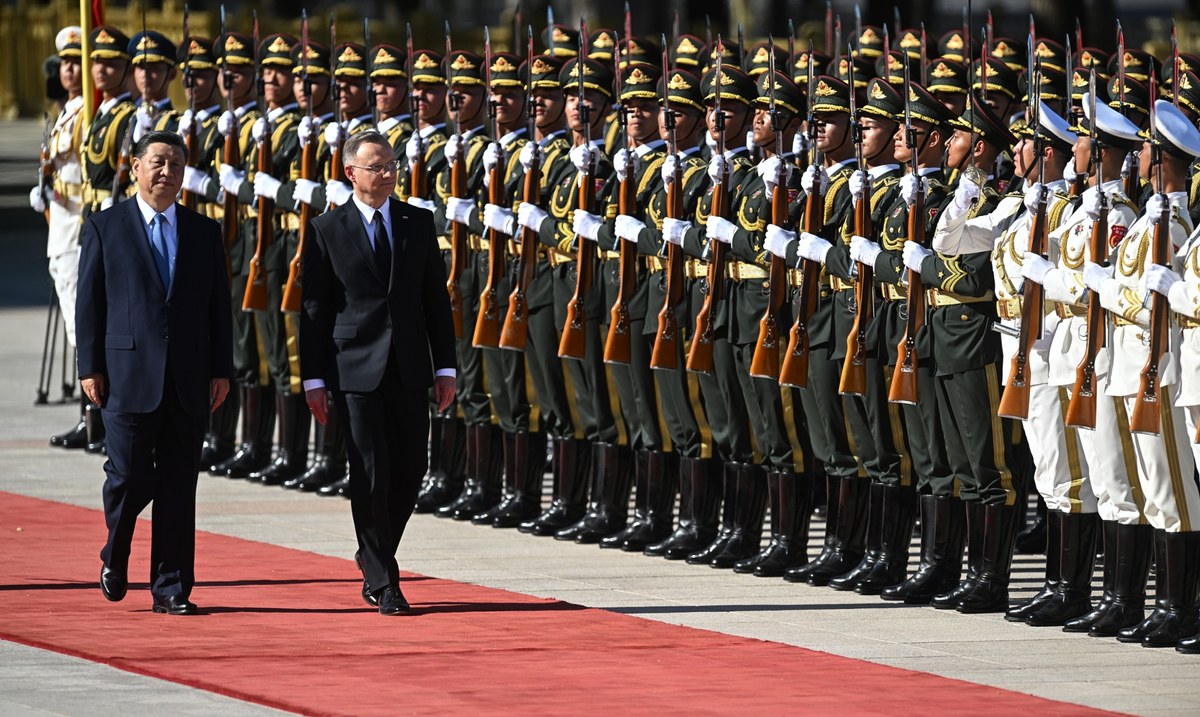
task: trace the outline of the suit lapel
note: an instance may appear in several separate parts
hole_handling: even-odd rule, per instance
[[[375,258],[374,252],[362,220],[362,216],[354,202],[342,206],[342,222],[350,241],[355,247],[363,261],[367,264],[372,275],[386,287],[387,283],[386,277],[381,276]]]
[[[192,242],[188,241],[188,228],[189,219],[180,205],[176,206],[176,225],[175,229],[176,241],[176,254],[170,287],[167,296],[168,300],[172,297],[180,283],[181,276],[187,273],[186,267],[192,266],[193,260],[191,256]]]
[[[391,281],[394,285],[397,276],[405,264],[401,262],[401,256],[407,253],[409,248],[406,240],[408,215],[407,210],[407,205],[392,197],[388,203],[391,221],[392,243],[393,250],[392,259],[392,274]]]
[[[130,237],[134,252],[139,258],[144,270],[152,278],[152,283],[165,293],[158,270],[157,264],[151,250],[148,233],[137,202],[136,198],[130,198],[123,202],[125,208],[123,219],[127,227],[126,236]]]

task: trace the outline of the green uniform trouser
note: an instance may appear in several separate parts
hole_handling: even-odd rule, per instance
[[[298,359],[297,335],[294,321],[292,331],[288,330],[286,317],[280,309],[290,261],[295,253],[298,236],[296,231],[277,231],[271,245],[267,248],[265,262],[267,285],[267,310],[255,312],[256,321],[272,382],[278,394],[300,394],[302,390],[298,373],[293,383],[292,358]]]
[[[590,441],[601,443],[615,443],[626,437],[624,423],[616,419],[603,360],[603,337],[600,330],[601,296],[599,264],[597,260],[593,283],[585,298],[585,316],[584,331],[586,335],[584,359],[569,358],[563,361],[567,369],[565,373],[567,397],[575,401],[576,434]],[[574,262],[567,262],[554,268],[555,322],[560,335],[566,319],[567,307],[575,293],[577,275]]]
[[[498,348],[483,348],[479,350],[482,354],[486,378],[486,386],[499,427],[506,432],[538,430],[537,415],[533,413],[529,393],[530,386],[526,373],[526,358],[524,352],[505,350]],[[512,260],[506,260],[503,273],[495,291],[495,309],[498,322],[502,327],[512,286],[510,268]],[[488,255],[486,251],[480,253],[476,267],[483,272],[477,278],[481,297],[487,282]],[[474,333],[475,325],[464,326],[464,334]]]
[[[715,457],[727,463],[750,463],[753,457],[753,447],[749,429],[749,416],[737,376],[737,365],[727,331],[729,304],[728,299],[713,303],[712,318],[714,329],[713,352],[714,373],[710,374],[696,374],[703,403],[703,410],[711,431]],[[695,327],[695,315],[701,310],[707,288],[706,280],[700,279],[693,283],[690,327]],[[725,279],[724,296],[728,297],[733,290],[733,281]]]
[[[675,369],[654,369],[653,373],[660,404],[662,422],[670,441],[671,450],[681,458],[712,458],[712,438],[703,407],[700,401],[698,377],[686,371],[686,337],[692,333],[694,322],[689,326],[688,296],[690,292],[685,288],[681,300],[673,307],[677,330]],[[661,270],[649,273],[650,292],[648,301],[645,339],[653,346],[658,334],[658,315],[665,302],[665,274]]]
[[[233,319],[234,377],[236,383],[243,386],[254,386],[267,385],[270,381],[264,365],[264,357],[260,353],[260,337],[254,313],[241,311],[248,277],[248,260],[253,253],[256,240],[256,221],[248,220],[243,223],[237,239],[229,251],[232,272],[230,287]]]
[[[959,497],[967,501],[1012,505],[1024,497],[1024,490],[1015,485],[1013,466],[1022,465],[1018,458],[1016,434],[1020,427],[1011,420],[997,416],[1001,387],[996,363],[984,367],[936,377],[937,393],[942,428],[952,475],[959,483]],[[952,486],[930,484],[935,495],[952,495]]]
[[[558,356],[561,325],[555,323],[553,303],[553,270],[546,261],[541,260],[527,292],[530,301],[527,325],[528,330],[525,359],[534,387],[540,414],[539,421],[542,430],[555,437],[570,437],[583,438],[581,434],[577,435],[577,424],[572,415],[571,400],[566,389],[562,360]],[[539,294],[548,294],[550,301],[535,304],[533,297]]]
[[[943,434],[935,369],[927,358],[917,364],[917,381],[918,405],[901,405],[907,431],[909,452],[919,492],[923,494],[942,495],[953,495],[953,472],[950,465]]]
[[[486,275],[487,265],[487,253],[467,251],[460,281],[463,322],[462,336],[456,341],[457,364],[456,387],[456,396],[466,424],[472,426],[488,424],[493,416],[484,376],[483,352],[472,345],[472,338],[477,318],[481,288],[480,278]]]
[[[642,285],[629,300],[631,360],[629,364],[610,363],[607,367],[619,400],[619,409],[626,427],[627,437],[622,443],[632,448],[657,451],[664,449],[658,421],[658,404],[653,377],[649,366],[651,343],[644,334],[646,286]],[[606,307],[602,319],[601,340],[606,340],[610,315],[609,311],[616,300],[619,288],[619,259],[607,259],[601,262],[604,291],[604,303]],[[647,273],[639,270],[638,283],[643,284],[647,279]]]

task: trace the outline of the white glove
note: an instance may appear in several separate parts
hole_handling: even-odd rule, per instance
[[[1083,208],[1088,218],[1094,221],[1099,219],[1101,211],[1101,201],[1102,197],[1100,188],[1096,188],[1096,191],[1085,193],[1082,204]]]
[[[100,206],[100,210],[103,211],[111,208],[114,204],[113,198],[111,196],[102,200]]]
[[[1025,251],[1021,271],[1021,275],[1026,279],[1038,284],[1044,284],[1046,274],[1050,272],[1054,267],[1052,263],[1043,257],[1036,253],[1031,251]]]
[[[543,222],[550,217],[548,213],[532,203],[524,202],[519,205],[517,215],[517,220],[520,225],[538,233]]]
[[[343,129],[339,123],[332,123],[325,128],[324,133],[325,142],[329,146],[331,150],[335,150],[341,145],[343,137]]]
[[[828,175],[823,168],[815,164],[811,164],[801,178],[801,186],[806,196],[814,193],[814,188],[819,186],[819,193],[823,195],[827,189],[829,181]]]
[[[328,180],[325,185],[325,193],[327,202],[332,206],[341,206],[350,202],[353,195],[353,189],[346,183],[339,180]]]
[[[434,212],[436,207],[435,203],[431,200],[421,198],[415,196],[411,196],[406,200],[409,205],[431,212]]]
[[[569,157],[573,164],[580,173],[587,173],[598,165],[599,157],[598,153],[593,148],[586,145],[579,145],[572,148],[569,153]]]
[[[218,122],[218,128],[222,135],[227,136],[234,132],[237,126],[237,119],[233,112],[227,110],[220,115]]]
[[[503,153],[501,148],[498,142],[493,141],[489,143],[483,154],[483,162],[485,171],[490,172],[496,165],[500,163]]]
[[[664,184],[673,184],[676,178],[682,165],[683,159],[682,155],[676,155],[674,156],[668,156],[664,161],[661,167],[660,174]]]
[[[828,252],[832,249],[832,244],[827,240],[819,236],[806,232],[801,232],[797,248],[797,254],[804,258],[824,264]]]
[[[418,133],[414,133],[406,143],[405,148],[405,155],[410,165],[415,164],[421,160],[423,156],[424,142]]]
[[[850,249],[850,256],[852,260],[856,261],[868,266],[873,267],[877,258],[882,252],[882,247],[877,243],[861,236],[855,235],[851,238]]]
[[[954,193],[954,205],[961,212],[965,212],[980,195],[981,191],[980,185],[969,179],[965,173],[960,178]]]
[[[473,200],[465,198],[448,197],[446,201],[446,214],[449,219],[454,222],[465,225],[469,225],[471,212],[475,209],[475,204]]]
[[[207,174],[202,171],[190,166],[185,166],[184,170],[183,187],[186,191],[196,194],[202,195],[206,195],[212,180]]]
[[[516,220],[516,216],[512,211],[496,205],[488,203],[484,206],[483,221],[484,225],[489,228],[496,231],[510,236],[514,235],[514,231]]]
[[[319,130],[321,125],[320,119],[315,117],[303,116],[298,125],[297,134],[300,147],[306,147]]]
[[[919,186],[926,195],[929,191],[929,183],[927,178],[921,177],[910,173],[903,176],[900,181],[900,188],[901,196],[906,205],[911,207],[915,203]]]
[[[178,126],[178,134],[182,137],[186,137],[191,131],[194,125],[194,114],[190,108],[185,110],[180,116]]]
[[[1094,292],[1099,293],[1105,282],[1111,279],[1111,268],[1104,268],[1093,262],[1085,262],[1083,273],[1085,285]]]
[[[254,195],[273,200],[277,198],[281,183],[279,180],[264,172],[257,172],[254,181]]]
[[[715,239],[726,244],[731,244],[737,229],[736,225],[722,217],[709,216],[706,225],[706,236],[710,239]]]
[[[1155,193],[1150,196],[1145,205],[1144,211],[1150,218],[1153,224],[1158,224],[1161,218],[1165,202],[1165,195],[1159,193]]]
[[[1146,267],[1141,281],[1147,289],[1165,296],[1169,295],[1171,288],[1181,281],[1181,277],[1169,268],[1155,263],[1149,263]]]
[[[304,179],[296,179],[293,195],[296,200],[305,204],[312,205],[314,191],[321,186],[318,182]]]
[[[616,218],[615,229],[616,235],[622,239],[633,243],[637,243],[642,230],[646,228],[646,224],[642,222],[634,217],[627,215],[620,215]]]
[[[145,134],[151,130],[153,123],[153,118],[148,108],[144,105],[139,107],[135,113],[134,120],[135,124],[133,130],[132,138],[135,143],[139,141]]]
[[[778,157],[771,157],[760,162],[757,166],[757,172],[764,182],[768,193],[773,192],[775,188],[779,170],[782,160]],[[791,179],[792,165],[788,162],[785,166],[785,182]]]
[[[573,226],[573,231],[578,235],[593,241],[597,240],[599,231],[604,221],[597,215],[581,210],[574,211]]]
[[[1084,171],[1077,171],[1075,165],[1075,158],[1072,156],[1065,168],[1064,167],[1063,178],[1068,184],[1072,184],[1081,178],[1079,175],[1087,176],[1086,168]]]
[[[745,141],[745,146],[752,155],[758,150],[758,146],[754,139],[754,134],[752,129],[746,132]]]
[[[932,255],[932,251],[910,240],[905,242],[903,252],[903,260],[906,267],[911,271],[915,273],[920,273],[922,264],[925,258]]]
[[[627,162],[629,162],[628,168],[636,175],[639,172],[641,163],[640,158],[636,153],[632,153],[625,148],[621,148],[616,153],[613,160],[616,175],[619,181],[624,181],[628,179],[627,170]]]
[[[525,170],[529,171],[532,167],[536,158],[539,162],[541,159],[541,148],[538,142],[530,141],[523,146],[519,155],[519,160]]]
[[[684,220],[669,218],[663,218],[662,233],[666,241],[677,246],[682,246],[685,234],[691,227],[691,222]]]
[[[776,256],[782,258],[786,258],[788,248],[797,238],[796,232],[788,230],[773,224],[768,224],[766,228],[764,246],[767,251]]]
[[[221,186],[227,193],[236,195],[245,179],[245,171],[237,169],[227,164],[222,163],[219,168],[219,177]]]
[[[809,149],[809,138],[806,132],[797,132],[794,136],[792,144],[792,154],[799,155]]]
[[[260,143],[264,141],[268,133],[268,129],[267,122],[265,117],[260,117],[252,124],[252,137],[256,143]]]
[[[33,210],[38,213],[43,213],[46,209],[46,205],[44,197],[39,187],[34,187],[30,190],[29,199],[30,205]],[[186,170],[185,172],[185,179],[186,177]]]
[[[859,202],[867,191],[868,178],[865,172],[861,170],[855,170],[851,175],[848,182],[848,187],[854,201]]]
[[[714,184],[723,178],[727,179],[731,172],[731,163],[727,154],[714,154],[710,160],[707,172]]]
[[[450,136],[443,149],[446,158],[449,163],[455,163],[457,160],[462,143],[461,135],[455,134]]]
[[[1026,209],[1031,213],[1037,212],[1038,202],[1045,185],[1039,182],[1028,185],[1025,189],[1023,202]]]

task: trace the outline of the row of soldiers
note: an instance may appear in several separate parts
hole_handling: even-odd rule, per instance
[[[295,315],[283,297],[303,275],[290,264],[304,238],[304,217],[349,200],[337,150],[351,133],[381,131],[400,159],[398,198],[436,213],[459,333],[457,405],[432,419],[430,471],[417,510],[457,519],[968,613],[1003,611],[1010,620],[1200,652],[1200,537],[1195,435],[1200,409],[1200,240],[1193,233],[1192,165],[1200,156],[1200,58],[1178,56],[1165,66],[1141,51],[1067,50],[1051,40],[995,41],[977,58],[961,32],[949,32],[926,63],[918,32],[902,32],[895,51],[869,26],[838,56],[680,35],[669,43],[555,25],[542,34],[543,53],[436,51],[345,42],[333,48],[284,34],[185,39],[177,52],[165,35],[146,31],[130,40],[109,26],[92,32],[93,76],[106,101],[82,137],[82,212],[103,210],[120,167],[118,137],[152,126],[195,135],[184,197],[227,225],[235,311],[242,438],[235,448],[236,408],[214,416],[203,459],[213,473],[329,494],[345,493],[345,457],[336,420],[317,428],[313,461],[297,363]],[[1008,602],[1013,548],[1031,481],[1050,510],[1044,589],[1016,606]],[[1150,387],[1158,430],[1132,430],[1150,357],[1156,368]],[[178,113],[163,102],[177,67],[185,73],[190,109]],[[810,517],[823,504],[827,519],[823,551],[807,555]],[[162,82],[139,81],[140,106],[130,101],[125,80],[131,66]],[[1069,415],[1074,394],[1093,399],[1090,419]],[[1157,564],[1155,610],[1144,607],[1151,560]],[[1096,548],[1103,552],[1101,599],[1092,601]],[[921,555],[914,571],[908,546],[919,514]],[[543,507],[543,476],[549,452],[552,497]],[[250,302],[257,277],[265,277],[266,302]],[[761,544],[769,506],[770,541]]]

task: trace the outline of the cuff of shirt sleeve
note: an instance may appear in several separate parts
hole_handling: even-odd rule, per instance
[[[456,378],[456,369],[452,368],[446,368],[444,369],[439,369],[435,371],[435,377],[445,377]]]
[[[305,392],[319,388],[325,388],[326,385],[323,379],[309,379],[302,382],[302,386]]]

